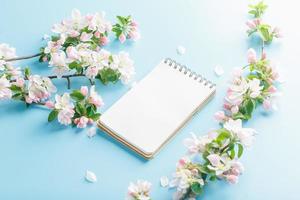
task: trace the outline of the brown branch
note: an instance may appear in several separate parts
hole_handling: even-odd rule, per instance
[[[25,56],[13,58],[7,59],[3,61],[6,61],[7,62],[21,60],[28,59],[40,56],[42,54],[40,53],[32,55],[28,56]]]

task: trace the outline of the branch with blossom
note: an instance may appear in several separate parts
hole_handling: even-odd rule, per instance
[[[191,138],[185,139],[184,143],[188,150],[188,156],[179,160],[174,177],[170,183],[170,187],[176,188],[176,192],[173,199],[180,199],[195,198],[203,193],[203,188],[210,182],[217,180],[224,180],[232,184],[237,183],[240,175],[244,172],[244,168],[239,159],[243,154],[244,149],[250,147],[253,143],[256,132],[253,128],[243,128],[243,120],[248,120],[252,118],[252,113],[258,105],[262,104],[265,109],[269,110],[276,107],[274,103],[275,97],[278,96],[277,87],[279,75],[274,65],[268,60],[264,51],[264,43],[271,43],[274,37],[280,37],[279,28],[272,29],[270,25],[262,23],[262,15],[267,7],[262,1],[257,4],[249,6],[250,10],[249,13],[253,15],[254,19],[246,23],[250,29],[247,31],[249,36],[256,32],[258,32],[262,41],[262,52],[259,59],[254,49],[249,49],[247,54],[248,64],[244,67],[235,69],[225,99],[224,110],[216,112],[215,117],[220,123],[221,128],[211,132],[207,135],[198,137],[193,133]]]
[[[21,101],[25,102],[28,107],[31,104],[35,104],[48,107],[51,111],[48,117],[49,122],[57,118],[60,123],[66,125],[70,124],[75,125],[79,128],[83,128],[99,119],[100,114],[97,110],[103,103],[101,98],[97,93],[95,89],[95,79],[100,80],[102,84],[115,83],[120,80],[125,84],[129,83],[135,73],[134,63],[126,52],[120,52],[117,54],[113,54],[102,48],[109,43],[109,34],[115,26],[121,27],[119,23],[112,25],[105,17],[104,13],[99,13],[82,15],[79,10],[73,9],[71,19],[66,19],[58,24],[54,24],[52,31],[55,35],[43,37],[47,40],[47,45],[41,48],[41,52],[31,56],[17,57],[15,49],[6,44],[0,44],[0,100],[9,99]],[[33,58],[38,57],[41,62],[47,62],[53,69],[55,75],[43,76],[31,73],[28,67],[23,70],[19,67],[14,67],[13,61]],[[67,80],[68,89],[71,89],[71,79],[75,77],[84,77],[89,78],[91,85],[90,92],[87,86],[82,86],[80,90],[74,90],[70,93],[66,93],[61,96],[55,93],[58,91],[52,81],[53,79],[62,78]],[[139,34],[137,24],[131,17],[125,17],[117,16],[118,20],[125,18],[127,24],[123,23],[119,33],[136,40]],[[53,94],[55,94],[55,101],[50,100]]]

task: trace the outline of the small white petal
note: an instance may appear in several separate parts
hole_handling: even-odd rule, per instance
[[[220,76],[224,74],[224,70],[222,66],[218,65],[216,65],[214,69],[215,74],[218,76]]]
[[[97,182],[97,178],[94,172],[87,170],[86,172],[85,179],[90,182],[93,183]]]
[[[160,185],[163,187],[167,187],[169,185],[169,181],[168,177],[164,176],[160,178]]]
[[[180,56],[181,55],[185,54],[186,50],[185,47],[181,46],[178,46],[177,48],[177,52]]]
[[[50,38],[51,37],[47,34],[44,34],[43,36],[43,40],[49,40]]]
[[[87,133],[86,133],[89,138],[91,138],[96,135],[96,127],[92,127],[88,129]]]

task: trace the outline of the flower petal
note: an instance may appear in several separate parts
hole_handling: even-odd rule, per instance
[[[186,50],[185,47],[179,45],[177,48],[177,52],[180,56],[181,55],[185,54]]]
[[[163,187],[167,187],[169,184],[169,180],[167,176],[162,176],[160,179],[160,185]]]
[[[85,179],[89,182],[93,183],[97,182],[97,178],[94,172],[87,170],[86,172]]]
[[[220,76],[224,74],[224,70],[222,66],[218,65],[216,65],[214,69],[215,74],[218,76]]]

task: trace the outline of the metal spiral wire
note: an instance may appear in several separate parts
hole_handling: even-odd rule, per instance
[[[194,80],[204,84],[205,86],[209,86],[209,88],[212,88],[216,86],[217,85],[213,83],[205,78],[201,75],[193,71],[189,68],[184,65],[182,65],[173,60],[169,58],[166,58],[164,61],[164,63],[169,65],[171,67],[178,70],[184,74],[189,76],[189,77],[194,79]]]

